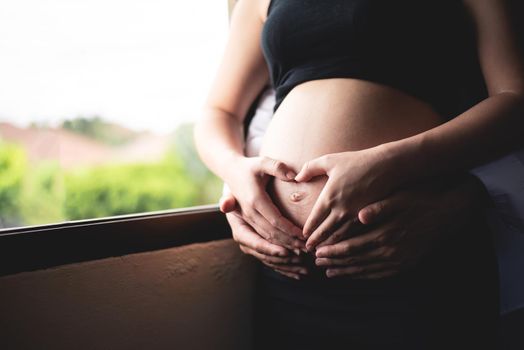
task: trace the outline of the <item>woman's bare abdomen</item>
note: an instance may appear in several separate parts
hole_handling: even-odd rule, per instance
[[[443,122],[442,118],[427,104],[394,88],[362,80],[339,78],[312,81],[301,84],[293,89],[286,97],[275,114],[266,132],[260,154],[283,161],[298,172],[304,163],[325,154],[364,149],[388,142],[400,139],[425,131]],[[287,182],[276,180],[269,183],[268,190],[276,204],[284,215],[301,227],[305,222],[328,177],[322,176],[305,183]]]

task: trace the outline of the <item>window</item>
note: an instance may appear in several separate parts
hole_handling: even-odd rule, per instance
[[[216,202],[222,185],[199,161],[192,142],[192,124],[197,117],[222,52],[227,33],[228,2],[212,0],[177,1],[167,0],[20,0],[0,3],[0,146],[0,227],[34,225],[192,206]]]

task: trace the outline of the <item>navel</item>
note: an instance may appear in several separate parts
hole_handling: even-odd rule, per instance
[[[306,194],[304,191],[295,191],[290,194],[290,200],[293,202],[298,202],[305,198]]]

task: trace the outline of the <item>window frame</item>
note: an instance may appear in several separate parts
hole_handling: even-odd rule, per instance
[[[231,238],[231,231],[225,217],[219,210],[217,205],[201,206],[104,218],[65,222],[56,224],[0,229],[0,276],[49,268],[62,265],[169,248],[191,244]]]
[[[13,274],[38,270],[57,266],[131,254],[232,238],[231,229],[223,213],[219,211],[217,204],[198,206],[91,219],[56,223],[43,225],[27,226],[0,229],[0,277]],[[229,17],[237,0],[227,0]],[[253,105],[249,113],[253,113],[257,100]]]

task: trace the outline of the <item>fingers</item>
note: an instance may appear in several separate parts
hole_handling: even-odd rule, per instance
[[[342,257],[360,252],[372,248],[377,248],[387,243],[384,232],[376,230],[365,234],[342,241],[333,245],[319,247],[316,251],[316,258],[325,257],[329,258],[338,257]]]
[[[328,156],[322,156],[315,159],[309,161],[304,164],[299,172],[294,179],[298,182],[307,182],[312,178],[316,176],[323,175],[327,175]]]
[[[332,266],[343,266],[360,265],[374,263],[395,263],[394,261],[390,261],[394,258],[395,248],[391,247],[379,247],[381,248],[374,249],[368,252],[362,254],[343,257],[337,258],[317,258],[315,262],[317,266],[325,266],[323,267]]]
[[[246,254],[251,255],[260,261],[267,264],[271,264],[280,268],[285,268],[286,264],[287,265],[299,264],[302,260],[299,256],[291,255],[287,257],[280,257],[268,255],[244,245],[240,244],[240,248],[242,252]]]
[[[375,223],[381,221],[390,216],[402,210],[406,205],[402,205],[405,198],[400,194],[393,194],[392,196],[380,201],[371,204],[360,210],[358,214],[358,217],[361,222],[366,225]]]
[[[261,196],[262,200],[253,203],[253,206],[270,225],[292,236],[299,238],[303,238],[302,230],[282,215],[278,208],[274,204],[268,194],[264,192]]]
[[[378,263],[374,264],[371,264],[355,266],[344,267],[330,268],[326,270],[327,277],[333,277],[345,275],[358,276],[366,276],[364,275],[383,273],[387,271],[391,272],[395,271],[395,267],[388,263]]]
[[[305,250],[305,244],[302,239],[301,231],[301,230],[282,216],[275,206],[274,209],[279,217],[279,220],[272,220],[277,225],[272,225],[256,208],[262,208],[259,200],[254,208],[246,207],[248,209],[243,211],[242,207],[230,213],[255,229],[256,233],[268,241],[275,244],[281,245],[289,249],[296,250]],[[293,233],[301,238],[300,240],[292,236]]]
[[[327,218],[331,211],[331,208],[329,204],[325,199],[327,196],[327,188],[329,188],[330,181],[328,180],[319,195],[303,227],[302,231],[304,237],[309,238],[311,235],[326,218]]]
[[[281,270],[277,269],[273,269],[277,272],[288,277],[298,280],[300,280],[300,275],[295,273],[291,273]]]
[[[226,216],[232,228],[235,241],[239,243],[241,251],[252,256],[281,274],[294,279],[300,280],[301,276],[307,274],[307,269],[299,265],[302,261],[301,256],[290,255],[288,250],[282,247],[273,244],[265,240],[256,233],[242,218],[231,213]]]
[[[276,227],[272,225],[261,215],[257,212],[255,212],[252,217],[247,218],[249,224],[256,227],[256,232],[266,240],[274,244],[280,245],[291,250],[295,250],[296,249],[301,250],[305,249],[305,242],[296,238]]]
[[[246,224],[244,220],[232,214],[227,214],[226,217],[232,229],[234,241],[242,245],[248,247],[262,254],[273,256],[285,257],[291,255],[288,250],[281,246],[273,244],[265,240],[254,231],[253,228]]]
[[[329,214],[311,235],[306,242],[306,248],[309,252],[320,243],[327,239],[333,232],[342,226],[346,227],[349,226],[347,221],[344,221],[344,218],[335,214],[332,210]]]
[[[258,220],[258,226],[261,230],[263,237],[267,240],[275,244],[281,245],[291,250],[295,250],[296,249],[301,250],[305,250],[305,242],[296,238],[291,236],[285,232],[282,231],[276,228],[271,225],[260,216]]]
[[[298,265],[279,265],[270,263],[266,263],[264,264],[276,270],[292,273],[304,275],[307,275],[308,272],[306,268],[302,266]]]
[[[230,193],[222,196],[219,201],[219,207],[220,211],[224,213],[228,213],[234,211],[236,208],[237,203],[235,197]]]
[[[293,181],[296,175],[296,173],[288,166],[284,163],[280,161],[267,157],[261,157],[261,161],[257,170],[262,173],[266,174],[271,175],[281,180],[286,181]]]
[[[350,237],[353,237],[361,233],[366,227],[361,223],[357,217],[353,218],[348,220],[341,226],[332,233],[328,238],[317,245],[317,249],[322,246],[326,246],[335,244]]]

